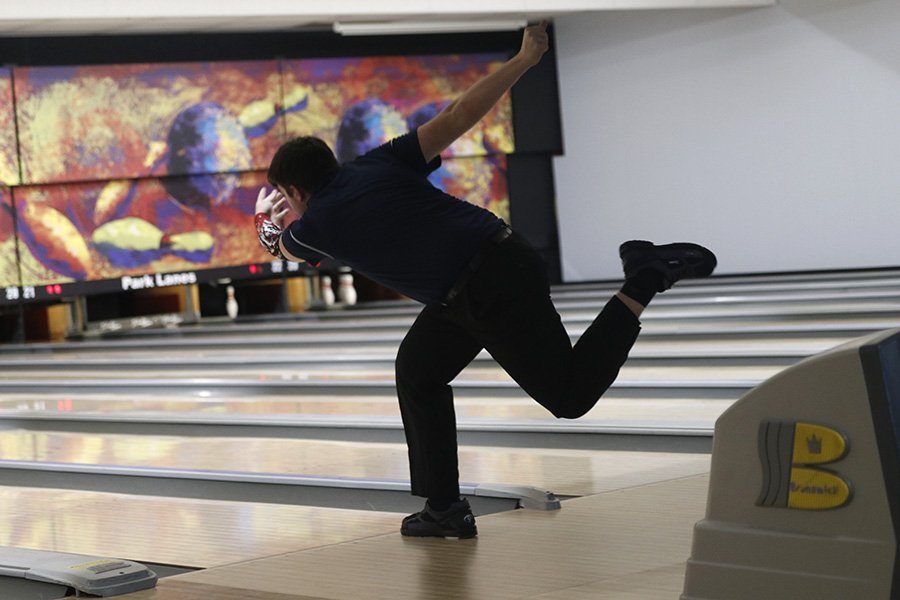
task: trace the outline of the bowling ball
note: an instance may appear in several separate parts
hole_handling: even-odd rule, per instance
[[[235,115],[220,105],[212,102],[204,102],[189,107],[177,115],[167,137],[169,150],[168,161],[168,175],[187,174],[186,178],[172,177],[164,179],[166,190],[174,199],[189,207],[204,208],[227,201],[238,184],[239,175],[215,176],[220,173],[231,173],[249,170],[252,164],[250,147],[243,126]]]
[[[402,116],[397,109],[385,102],[377,99],[366,99],[354,105],[346,111],[341,121],[338,133],[335,153],[340,163],[348,162],[374,148],[406,132],[406,124]]]

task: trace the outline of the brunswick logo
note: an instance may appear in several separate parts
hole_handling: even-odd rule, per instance
[[[791,469],[788,500],[788,507],[803,509],[819,509],[836,508],[845,504],[850,500],[851,490],[848,482],[843,479],[840,475],[816,468],[794,467]]]
[[[839,461],[847,455],[849,446],[846,436],[837,430],[823,426],[799,422],[771,421],[767,420],[760,423],[759,438],[759,450],[763,471],[763,485],[757,504],[761,506],[784,507],[812,510],[836,508],[846,505],[852,499],[852,485],[842,475],[827,469],[815,466]]]

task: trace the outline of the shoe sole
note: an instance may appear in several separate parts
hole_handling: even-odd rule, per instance
[[[443,532],[436,532],[432,533],[426,532],[414,532],[401,530],[401,535],[408,537],[417,537],[422,538],[427,537],[451,539],[469,539],[477,537],[477,530],[473,532],[460,533],[450,532],[445,533]]]
[[[702,264],[705,268],[695,270],[695,277],[699,278],[711,275],[717,265],[717,258],[714,253],[707,248],[698,244],[687,242],[680,242],[662,245],[658,246],[649,241],[641,240],[632,240],[622,244],[619,249],[620,258],[624,261],[639,262],[646,254],[651,253],[663,248],[688,252],[694,252],[702,256]]]

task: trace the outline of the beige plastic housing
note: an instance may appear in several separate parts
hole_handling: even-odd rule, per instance
[[[687,564],[683,600],[770,600],[812,598],[818,600],[891,599],[895,565],[896,540],[882,464],[861,352],[900,336],[900,330],[891,330],[851,342],[798,363],[759,385],[726,411],[716,423],[706,518],[695,525],[692,554]],[[848,446],[842,457],[823,464],[803,465],[793,463],[794,456],[810,461],[808,450],[817,451],[821,436],[805,433],[793,442],[802,448],[793,455],[766,434],[774,424],[789,432],[796,422],[829,428],[845,437]],[[826,473],[826,480],[846,480],[851,494],[842,507],[820,509],[791,508],[783,504],[792,490],[801,503],[813,493],[834,497],[838,486],[790,484],[770,468],[784,465],[793,478],[796,469],[812,469]],[[770,493],[764,505],[766,481],[781,481],[778,500]],[[872,352],[865,353],[871,363]]]

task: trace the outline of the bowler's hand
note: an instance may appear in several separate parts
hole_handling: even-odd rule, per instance
[[[540,61],[542,56],[549,48],[549,37],[547,32],[548,22],[544,19],[539,25],[527,27],[524,31],[522,46],[519,55],[530,65],[535,65]]]
[[[284,219],[290,211],[286,198],[275,188],[269,194],[264,186],[259,191],[255,209],[256,214],[261,213],[266,214],[275,225],[282,227]]]

